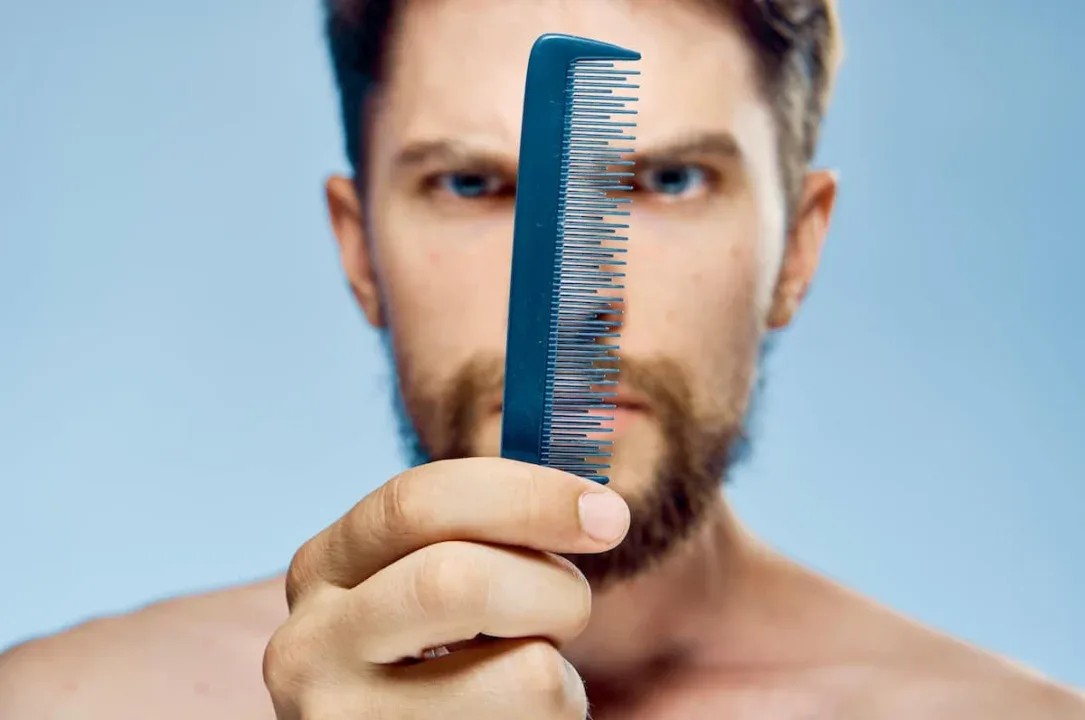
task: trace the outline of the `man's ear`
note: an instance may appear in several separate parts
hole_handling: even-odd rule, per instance
[[[378,328],[383,327],[385,323],[379,288],[374,270],[374,263],[366,232],[366,225],[355,184],[351,179],[341,176],[333,176],[326,181],[325,191],[331,225],[339,245],[342,265],[356,299],[370,324]]]
[[[824,169],[807,173],[785,249],[785,254],[768,318],[768,327],[773,330],[782,329],[790,323],[806,295],[818,266],[837,194],[838,182],[835,173]]]

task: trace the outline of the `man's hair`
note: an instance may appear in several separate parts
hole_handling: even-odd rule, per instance
[[[781,173],[789,201],[795,201],[803,175],[815,155],[821,122],[828,103],[842,51],[836,0],[696,0],[712,8],[725,11],[749,43],[755,58],[758,79],[776,120]],[[367,132],[366,101],[385,79],[385,62],[396,9],[404,0],[324,0],[326,31],[338,89],[348,159],[360,181],[363,170]]]

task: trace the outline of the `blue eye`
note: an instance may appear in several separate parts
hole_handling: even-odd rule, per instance
[[[471,200],[493,196],[504,190],[504,182],[502,178],[495,175],[477,172],[453,172],[443,174],[435,178],[435,184],[440,190],[458,198]]]
[[[676,165],[654,168],[643,173],[639,179],[639,183],[643,189],[649,192],[672,197],[682,197],[702,191],[707,181],[707,176],[704,169],[694,165]]]

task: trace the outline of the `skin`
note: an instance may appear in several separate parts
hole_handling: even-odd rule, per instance
[[[650,412],[630,409],[624,416],[612,490],[561,473],[488,457],[441,461],[410,470],[384,484],[297,551],[286,576],[207,595],[172,600],[124,617],[94,621],[62,634],[24,644],[0,657],[0,716],[7,718],[218,718],[236,720],[372,718],[584,718],[589,697],[596,720],[693,718],[1070,720],[1085,718],[1083,697],[1012,664],[915,624],[779,556],[746,531],[719,494],[692,535],[658,564],[628,581],[593,588],[562,553],[603,553],[621,542],[630,521],[629,507],[648,495],[665,439]],[[435,447],[444,431],[437,417],[423,414],[459,369],[479,356],[502,354],[512,209],[507,200],[465,200],[423,179],[463,168],[463,158],[403,151],[448,139],[474,158],[480,150],[514,175],[525,50],[541,32],[558,31],[603,38],[644,52],[638,148],[655,155],[692,139],[715,138],[695,153],[672,157],[673,164],[704,168],[713,180],[675,194],[640,192],[632,236],[622,352],[633,358],[668,357],[676,362],[696,389],[690,412],[702,419],[741,417],[745,413],[762,335],[790,323],[814,274],[837,191],[832,173],[810,171],[788,224],[770,116],[751,74],[748,49],[727,23],[690,4],[608,0],[512,4],[498,0],[418,0],[407,5],[387,90],[374,108],[368,203],[360,203],[349,178],[328,181],[328,203],[345,270],[363,312],[375,327],[395,327],[395,359],[422,440]],[[499,416],[481,415],[470,436],[476,455],[496,455]],[[453,649],[421,662],[399,662],[441,645]]]

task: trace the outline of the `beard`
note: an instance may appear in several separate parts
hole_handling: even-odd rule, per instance
[[[622,493],[630,509],[630,528],[624,540],[616,548],[600,554],[565,555],[597,590],[647,572],[684,543],[709,518],[732,469],[749,457],[751,447],[749,430],[764,384],[762,369],[771,344],[767,339],[761,346],[760,357],[732,377],[723,406],[734,410],[717,413],[713,419],[699,418],[694,409],[692,385],[680,364],[666,358],[641,359],[623,358],[620,362],[619,383],[643,399],[661,440],[662,450],[651,471],[649,482],[634,492]],[[436,396],[415,396],[397,377],[394,386],[394,409],[404,450],[412,466],[439,460],[459,459],[479,455],[477,444],[480,426],[492,409],[489,399],[500,396],[503,386],[503,360],[488,356],[465,364]],[[392,367],[396,367],[389,332],[382,339]],[[622,441],[620,437],[614,443],[615,460],[620,460]],[[611,472],[621,472],[620,463],[614,462]]]

